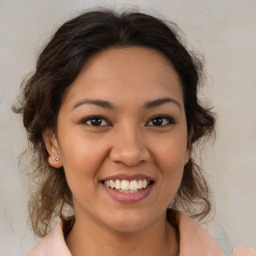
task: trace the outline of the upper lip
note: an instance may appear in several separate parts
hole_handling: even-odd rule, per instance
[[[109,176],[102,179],[99,181],[114,180],[126,180],[130,181],[135,180],[143,180],[145,179],[149,181],[155,181],[155,179],[147,175],[141,174],[130,175],[128,174],[117,174],[115,175]]]

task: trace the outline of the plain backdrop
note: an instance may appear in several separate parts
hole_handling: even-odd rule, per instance
[[[218,114],[217,137],[214,145],[209,144],[201,158],[212,186],[215,198],[215,220],[222,225],[228,234],[233,245],[243,242],[251,246],[256,246],[256,134],[256,27],[256,0],[148,0],[128,1],[50,0],[39,1],[27,0],[0,0],[0,255],[9,256],[23,255],[34,245],[36,241],[27,226],[27,213],[26,204],[27,198],[26,183],[19,171],[18,162],[18,156],[26,146],[26,136],[20,118],[11,112],[11,107],[19,91],[20,84],[25,75],[34,70],[36,58],[43,46],[58,26],[71,17],[88,8],[101,6],[119,9],[132,7],[152,14],[157,13],[177,23],[186,35],[189,49],[195,49],[204,55],[207,78],[205,89],[201,93],[203,98],[208,98]]]

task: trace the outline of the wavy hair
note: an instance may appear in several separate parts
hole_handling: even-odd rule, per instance
[[[203,64],[197,56],[186,49],[180,35],[180,31],[175,23],[165,21],[147,14],[136,12],[127,12],[119,13],[107,9],[102,10],[85,12],[63,24],[55,33],[38,57],[35,72],[22,83],[22,91],[18,103],[13,108],[14,112],[21,114],[23,119],[23,123],[27,133],[29,143],[29,147],[32,151],[31,171],[29,171],[29,177],[34,183],[29,203],[29,212],[32,229],[37,236],[42,237],[48,233],[51,222],[58,216],[62,219],[66,219],[65,208],[69,207],[73,208],[72,195],[67,183],[63,168],[56,169],[48,164],[48,153],[42,135],[46,130],[56,131],[57,118],[62,100],[62,96],[65,91],[74,80],[90,57],[99,52],[113,47],[141,46],[156,49],[169,59],[180,78],[183,91],[189,141],[188,146],[193,147],[196,142],[203,138],[209,137],[214,131],[215,118],[211,110],[203,106],[198,99],[198,90],[202,80]],[[200,168],[191,158],[184,168],[183,177],[171,210],[167,209],[167,216],[173,209],[183,211],[194,217],[204,218],[211,210],[210,194],[209,188]]]

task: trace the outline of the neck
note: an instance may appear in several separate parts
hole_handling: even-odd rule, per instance
[[[178,236],[174,228],[168,222],[164,216],[158,220],[151,226],[142,230],[134,232],[121,232],[113,230],[109,228],[98,225],[89,221],[80,221],[76,219],[74,226],[66,239],[67,244],[73,256],[85,256],[90,255],[99,256],[97,255],[114,256],[120,255],[125,256],[137,256],[142,255],[153,256],[157,255],[168,256],[177,256],[179,251],[178,240]]]

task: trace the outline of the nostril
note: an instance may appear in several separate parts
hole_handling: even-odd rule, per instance
[[[135,145],[135,143],[128,142],[126,143],[122,143],[122,145],[117,145],[112,148],[110,152],[110,159],[115,162],[118,163],[122,163],[126,165],[127,166],[133,167],[142,164],[142,163],[147,161],[150,159],[150,155],[147,149],[144,145]]]

